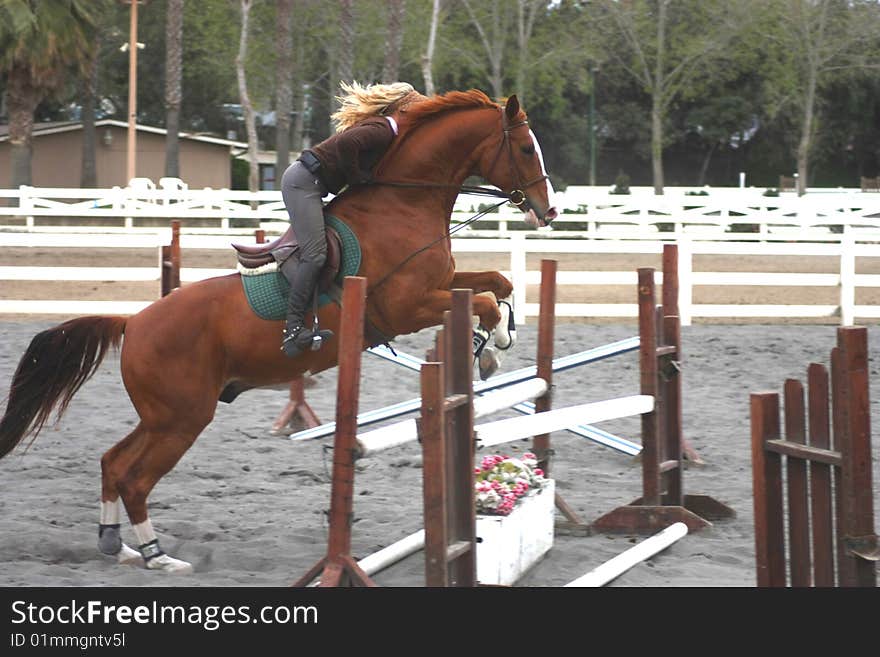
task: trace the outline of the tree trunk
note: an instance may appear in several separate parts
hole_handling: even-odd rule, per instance
[[[241,29],[239,49],[235,62],[240,97],[243,110],[248,141],[248,151],[249,173],[248,183],[249,191],[254,192],[259,191],[259,167],[257,154],[258,144],[254,111],[248,94],[245,67],[249,25],[249,16],[252,0],[241,0]]]
[[[707,151],[703,159],[698,177],[698,186],[703,186],[705,183],[707,172],[713,155],[718,143],[713,143]]]
[[[818,75],[815,63],[811,61],[809,63],[807,84],[803,102],[803,124],[797,150],[797,169],[798,173],[797,186],[797,192],[799,196],[804,195],[808,184],[809,157],[815,120],[814,111]]]
[[[184,0],[168,0],[167,4],[166,25],[165,101],[166,117],[166,130],[165,177],[180,178],[179,153],[179,133],[180,111],[182,100],[182,52],[183,8]]]
[[[82,159],[80,187],[85,188],[94,188],[98,187],[96,165],[96,142],[95,115],[95,101],[98,78],[98,66],[100,47],[100,38],[96,37],[93,47],[87,73],[83,79],[81,98],[81,105],[82,109],[81,118],[83,128]]]
[[[383,83],[388,84],[398,81],[400,64],[400,54],[403,38],[403,23],[405,11],[405,0],[388,0],[388,17],[384,64],[381,79]]]
[[[340,41],[338,50],[339,59],[336,71],[336,79],[331,86],[331,93],[334,98],[332,107],[334,111],[340,108],[339,102],[335,100],[340,81],[351,83],[353,79],[355,35],[354,33],[353,0],[340,0]],[[330,132],[334,132],[335,128],[331,119],[330,126]]]
[[[421,59],[422,72],[425,85],[425,92],[427,96],[431,96],[435,94],[435,89],[433,77],[433,61],[436,38],[438,28],[441,4],[442,0],[433,0],[433,8],[428,40],[426,50]]]
[[[276,111],[275,146],[276,150],[275,173],[275,188],[279,190],[281,177],[289,165],[290,161],[290,120],[293,102],[292,95],[292,31],[291,26],[292,0],[277,0],[277,43],[278,53],[276,61]]]
[[[651,143],[653,183],[655,195],[662,195],[664,191],[664,175],[662,158],[663,152],[664,89],[666,6],[667,0],[659,0],[658,5],[657,32],[657,49],[656,62],[652,90],[652,105],[651,122],[652,132]]]
[[[26,68],[13,65],[7,76],[7,102],[9,118],[9,131],[11,174],[10,187],[14,189],[22,185],[30,185],[32,180],[31,174],[32,138],[34,119],[34,112],[42,97],[42,92],[31,84],[30,77]]]
[[[664,174],[662,157],[663,153],[663,118],[659,98],[655,96],[652,106],[651,121],[651,145],[652,161],[653,183],[655,195],[663,195],[664,191]]]

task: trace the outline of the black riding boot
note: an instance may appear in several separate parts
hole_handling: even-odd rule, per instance
[[[321,267],[315,263],[299,262],[289,277],[286,270],[290,265],[286,263],[287,267],[282,267],[283,272],[290,283],[290,290],[288,299],[286,323],[281,349],[289,357],[295,357],[304,351],[320,349],[323,341],[332,337],[333,333],[328,330],[318,330],[317,317],[316,289]],[[315,304],[315,319],[312,327],[305,327],[304,318],[310,302]]]

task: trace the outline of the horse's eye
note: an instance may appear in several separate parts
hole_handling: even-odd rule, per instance
[[[521,151],[524,155],[529,156],[531,156],[535,154],[535,150],[534,145],[530,144],[521,147]]]

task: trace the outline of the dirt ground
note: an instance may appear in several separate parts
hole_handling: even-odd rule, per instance
[[[219,404],[214,421],[151,496],[150,513],[166,551],[195,565],[195,574],[174,578],[113,563],[96,550],[101,454],[124,436],[138,419],[121,383],[118,356],[112,355],[78,394],[59,425],[47,428],[27,451],[20,449],[0,461],[0,586],[285,586],[303,575],[326,551],[331,459],[329,439],[295,443],[268,431],[286,403],[286,390],[248,391],[232,404]],[[700,322],[683,329],[684,434],[705,463],[686,468],[685,491],[712,496],[735,510],[736,517],[688,535],[662,553],[628,571],[609,585],[621,587],[753,587],[756,579],[749,424],[749,392],[781,389],[786,378],[804,378],[808,362],[826,363],[837,332],[832,320],[819,323],[752,321],[744,322]],[[359,559],[421,528],[421,455],[414,444],[357,464],[353,552]],[[582,518],[591,520],[640,496],[640,461],[566,432],[554,432],[552,473],[559,493]],[[559,534],[548,554],[517,585],[523,587],[558,587],[622,552],[640,539],[636,536]],[[558,375],[553,404],[562,406],[632,394],[638,390],[638,356],[627,354]],[[13,283],[4,281],[4,298],[156,299],[156,284]],[[360,411],[366,411],[418,396],[418,375],[366,354],[362,373]],[[2,249],[0,264],[148,266],[156,264],[156,252],[97,251],[85,256],[42,249]],[[635,335],[634,321],[557,321],[555,352],[559,357]],[[4,399],[19,360],[34,334],[59,322],[60,317],[0,317],[0,399]],[[700,288],[696,301],[778,303],[781,294],[790,303],[816,302],[818,292],[809,288],[743,288],[719,292]],[[559,302],[635,302],[632,286],[560,287]],[[336,371],[316,375],[306,395],[317,416],[325,422],[335,419]],[[423,585],[424,557],[419,553],[374,576],[379,585],[409,587]],[[771,258],[756,264],[764,271],[832,272],[834,264],[819,258]],[[875,325],[869,327],[873,427],[880,424],[880,331]],[[504,365],[505,371],[533,364],[536,332],[533,322],[520,328],[517,350]],[[660,265],[659,257],[594,256],[589,267],[620,271]],[[183,252],[183,266],[233,267],[232,253]],[[394,341],[398,350],[421,357],[434,338],[431,330]],[[458,258],[460,269],[507,268],[505,257],[469,255]],[[634,417],[601,424],[601,428],[638,442],[640,429]],[[737,270],[744,258],[697,258],[695,270]],[[874,439],[875,507],[880,507],[880,440]],[[584,268],[580,257],[559,257],[560,270]],[[859,273],[880,273],[879,258],[858,263]],[[134,542],[129,526],[123,525],[123,539]],[[511,454],[528,447],[518,443],[510,446]]]

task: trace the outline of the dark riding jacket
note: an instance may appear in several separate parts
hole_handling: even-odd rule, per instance
[[[378,116],[368,118],[308,149],[304,150],[298,159],[318,178],[330,193],[337,194],[344,186],[366,183],[371,179],[372,171],[386,151],[395,136],[394,131],[385,117]]]

